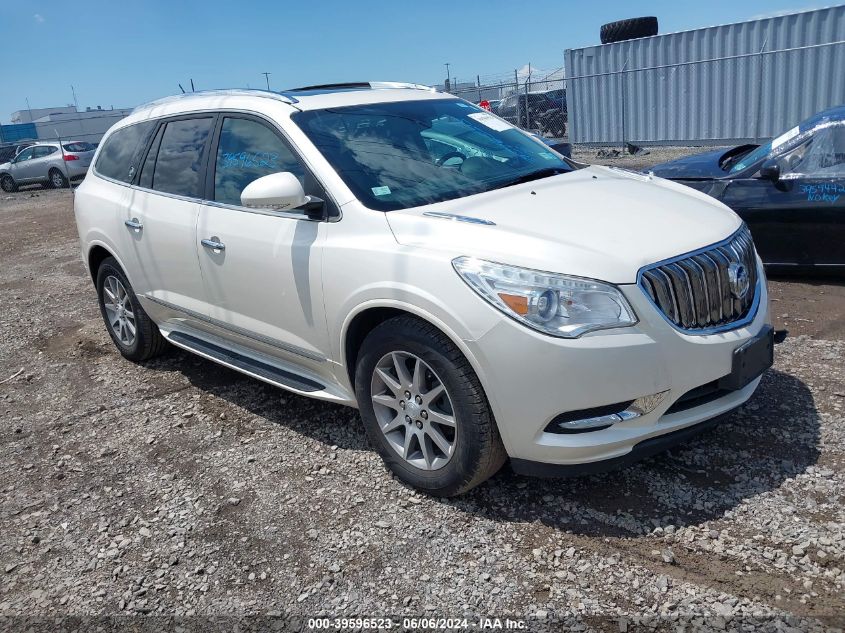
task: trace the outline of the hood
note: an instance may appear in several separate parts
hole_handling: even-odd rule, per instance
[[[756,145],[741,145],[725,150],[724,148],[688,156],[654,166],[649,171],[659,177],[671,179],[711,179],[724,177],[729,174],[720,166],[727,160],[734,156],[746,153],[757,147]]]
[[[6,170],[10,169],[11,165],[11,163],[10,162],[6,162],[4,163],[0,163],[0,171]]]
[[[423,207],[387,212],[388,222],[399,244],[449,252],[452,257],[464,255],[541,270],[593,278],[619,284],[634,283],[639,268],[720,241],[740,227],[742,221],[730,209],[706,195],[679,184],[613,168],[593,166],[562,175]],[[477,218],[493,224],[470,223],[425,215],[434,212]]]

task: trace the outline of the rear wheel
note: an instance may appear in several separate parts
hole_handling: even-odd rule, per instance
[[[64,188],[68,186],[68,181],[66,177],[62,174],[60,170],[54,168],[50,170],[49,175],[49,184],[48,182],[50,188]]]
[[[159,355],[166,349],[167,343],[156,325],[142,308],[128,280],[114,258],[109,257],[102,262],[98,271],[96,285],[100,308],[108,332],[117,348],[123,356],[132,361],[144,361]]]
[[[0,178],[0,187],[4,192],[11,193],[17,191],[17,185],[12,176],[8,174],[3,174]]]
[[[387,320],[372,331],[364,341],[357,366],[355,383],[357,399],[368,437],[391,471],[405,483],[430,494],[445,497],[461,494],[480,484],[498,471],[507,458],[496,424],[480,383],[468,361],[449,339],[435,327],[415,317],[403,316]]]

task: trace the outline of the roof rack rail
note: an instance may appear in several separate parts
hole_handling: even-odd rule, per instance
[[[313,85],[294,88],[284,91],[286,93],[292,93],[308,91],[331,90],[342,90],[346,89],[350,90],[365,89],[413,89],[422,90],[430,92],[437,92],[436,88],[424,85],[404,82],[376,81],[368,81],[366,82],[345,82]]]
[[[274,99],[292,105],[298,103],[298,99],[291,95],[287,94],[283,91],[279,92],[256,89],[215,89],[213,90],[205,90],[167,96],[138,106],[131,111],[133,113],[161,105],[177,101],[194,96],[253,96]]]

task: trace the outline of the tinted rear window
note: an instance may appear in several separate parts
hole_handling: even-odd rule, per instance
[[[75,152],[73,153],[93,151],[96,148],[93,144],[85,142],[75,142],[63,144],[64,150],[68,152]]]
[[[211,133],[213,118],[202,118],[172,121],[166,124],[155,163],[151,187],[155,190],[190,197],[201,197],[201,177],[206,146]]]
[[[145,147],[147,138],[154,126],[155,122],[144,122],[123,128],[111,134],[105,141],[102,149],[99,154],[95,167],[96,171],[103,176],[124,182],[131,182],[137,169],[141,153]]]

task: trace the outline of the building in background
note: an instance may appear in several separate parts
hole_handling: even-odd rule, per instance
[[[25,140],[54,140],[58,137],[65,139],[80,140],[97,143],[111,126],[131,112],[130,108],[88,108],[84,111],[79,111],[73,105],[48,108],[27,109],[14,112],[11,116],[12,125],[0,125],[0,142],[15,142]]]
[[[571,142],[601,145],[641,144],[714,145],[756,142],[773,137],[819,110],[845,103],[845,6],[841,6],[564,51]]]

